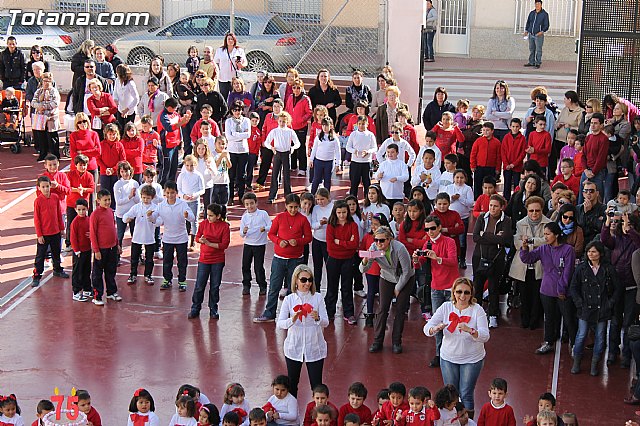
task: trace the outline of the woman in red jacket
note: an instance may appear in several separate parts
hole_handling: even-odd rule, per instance
[[[285,107],[285,111],[289,113],[292,117],[291,127],[296,133],[300,142],[301,146],[294,151],[291,156],[291,172],[298,170],[298,176],[306,176],[307,164],[307,151],[306,142],[308,127],[308,123],[313,114],[311,100],[304,92],[304,81],[296,79],[293,84],[292,88],[293,92],[292,96],[288,98]]]
[[[103,87],[101,82],[97,79],[94,79],[89,82],[88,87],[92,94],[87,100],[87,106],[92,118],[91,124],[93,130],[99,133],[100,139],[103,139],[103,129],[106,124],[113,123],[116,121],[115,115],[117,111],[117,106],[111,94],[103,92]]]
[[[353,264],[352,259],[355,255],[359,246],[359,233],[358,226],[349,213],[349,207],[346,201],[341,200],[336,202],[329,218],[326,232],[328,257],[326,266],[327,270],[327,291],[325,302],[329,319],[333,319],[335,315],[338,296],[338,289],[341,283],[341,295],[344,319],[351,325],[355,325],[357,321],[354,315],[353,292]]]
[[[124,147],[126,159],[133,168],[133,179],[139,183],[142,183],[143,164],[142,160],[142,156],[144,148],[144,141],[138,133],[138,130],[133,122],[129,122],[125,124],[124,131],[124,136],[121,141]]]
[[[225,251],[230,243],[230,227],[226,219],[226,208],[218,204],[211,204],[207,207],[206,218],[199,225],[196,240],[201,244],[195,288],[192,298],[192,306],[187,318],[191,319],[199,317],[200,310],[204,299],[204,293],[208,282],[210,282],[208,305],[210,312],[210,319],[219,319],[218,305],[219,299],[219,290],[222,278],[222,274],[225,264]]]

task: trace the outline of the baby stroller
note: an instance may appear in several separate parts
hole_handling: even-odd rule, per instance
[[[21,152],[22,148],[20,142],[22,141],[25,146],[31,145],[32,140],[31,135],[27,135],[25,119],[26,115],[25,96],[25,92],[19,90],[15,90],[15,94],[19,106],[10,108],[3,108],[0,114],[0,145],[10,144],[10,149],[12,153],[17,154]],[[5,99],[6,91],[1,91],[1,99]]]

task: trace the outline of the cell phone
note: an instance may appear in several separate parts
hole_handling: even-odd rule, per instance
[[[534,239],[532,238],[527,238],[526,240],[527,244],[532,244],[534,243]]]

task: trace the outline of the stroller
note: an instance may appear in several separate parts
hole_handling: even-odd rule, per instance
[[[12,153],[17,154],[22,151],[21,140],[25,147],[31,145],[32,141],[31,135],[27,135],[25,119],[26,115],[25,92],[19,90],[15,90],[15,95],[18,102],[18,106],[13,108],[3,108],[1,112],[0,122],[4,122],[0,127],[0,145],[10,144],[10,149]],[[1,91],[1,98],[4,99],[6,95],[6,91]],[[16,121],[15,125],[12,123],[15,117]]]

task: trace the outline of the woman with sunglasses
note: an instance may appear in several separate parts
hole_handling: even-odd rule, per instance
[[[322,293],[316,291],[312,269],[306,264],[296,266],[291,279],[292,293],[285,297],[277,321],[277,328],[287,330],[287,336],[284,342],[284,351],[289,379],[291,384],[289,391],[292,395],[297,396],[298,386],[303,362],[307,368],[311,389],[322,383],[323,364],[327,354],[327,345],[323,335],[323,328],[328,327],[329,321]]]
[[[398,354],[402,353],[402,335],[404,326],[405,316],[409,306],[409,300],[414,284],[414,271],[410,255],[405,246],[399,241],[395,240],[393,232],[389,227],[381,226],[375,231],[374,242],[368,249],[371,253],[371,258],[364,257],[359,266],[360,272],[367,273],[374,263],[378,264],[380,268],[379,292],[380,296],[379,303],[376,311],[374,325],[374,340],[368,351],[374,353],[382,351],[391,301],[396,298],[394,319],[392,333],[392,347],[393,353]]]
[[[228,106],[226,101],[223,97],[222,94],[214,89],[215,83],[213,79],[209,78],[203,78],[200,83],[201,93],[197,95],[197,100],[194,114],[197,120],[202,118],[200,112],[205,104],[207,104],[211,106],[213,110],[211,117],[219,126],[221,128],[222,122],[228,112]]]
[[[517,222],[526,217],[527,214],[526,201],[533,196],[541,197],[541,179],[535,174],[530,174],[523,180],[523,184],[520,185],[521,189],[512,196],[505,210],[505,213],[512,218],[512,227],[515,232]]]
[[[269,73],[265,73],[264,77],[260,86],[259,90],[257,90],[254,98],[256,109],[260,117],[259,128],[263,128],[266,116],[273,111],[273,104],[275,100],[281,98],[275,84],[274,78]]]
[[[44,65],[44,72],[49,72],[49,65],[48,61],[44,60],[44,55],[42,47],[38,45],[32,45],[30,52],[29,60],[26,66],[26,81],[27,81],[34,76],[33,69],[33,63],[38,62],[42,62]]]
[[[424,334],[429,337],[437,336],[442,330],[443,334],[441,353],[441,370],[444,384],[453,384],[459,391],[461,400],[469,412],[469,418],[474,416],[474,392],[477,379],[482,369],[486,353],[484,345],[490,337],[486,314],[473,296],[473,285],[470,279],[465,277],[455,279],[451,288],[451,300],[442,304],[423,328]]]
[[[559,225],[553,221],[544,225],[543,232],[543,244],[534,249],[530,250],[529,246],[530,238],[526,235],[521,235],[519,258],[525,264],[540,263],[542,270],[542,279],[540,287],[540,296],[544,313],[544,340],[542,344],[534,353],[541,355],[552,352],[559,336],[560,320],[558,313],[562,314],[562,319],[568,331],[570,346],[574,345],[577,328],[575,309],[570,293],[569,286],[575,267],[575,252],[572,246],[565,243],[564,235]],[[529,205],[536,209],[536,203]]]
[[[560,208],[559,206],[557,217],[555,221],[560,227],[565,239],[566,243],[574,248],[576,255],[576,259],[581,259],[584,253],[584,234],[581,227],[576,222],[576,207],[571,203],[562,201],[566,199],[562,198],[558,201]]]

